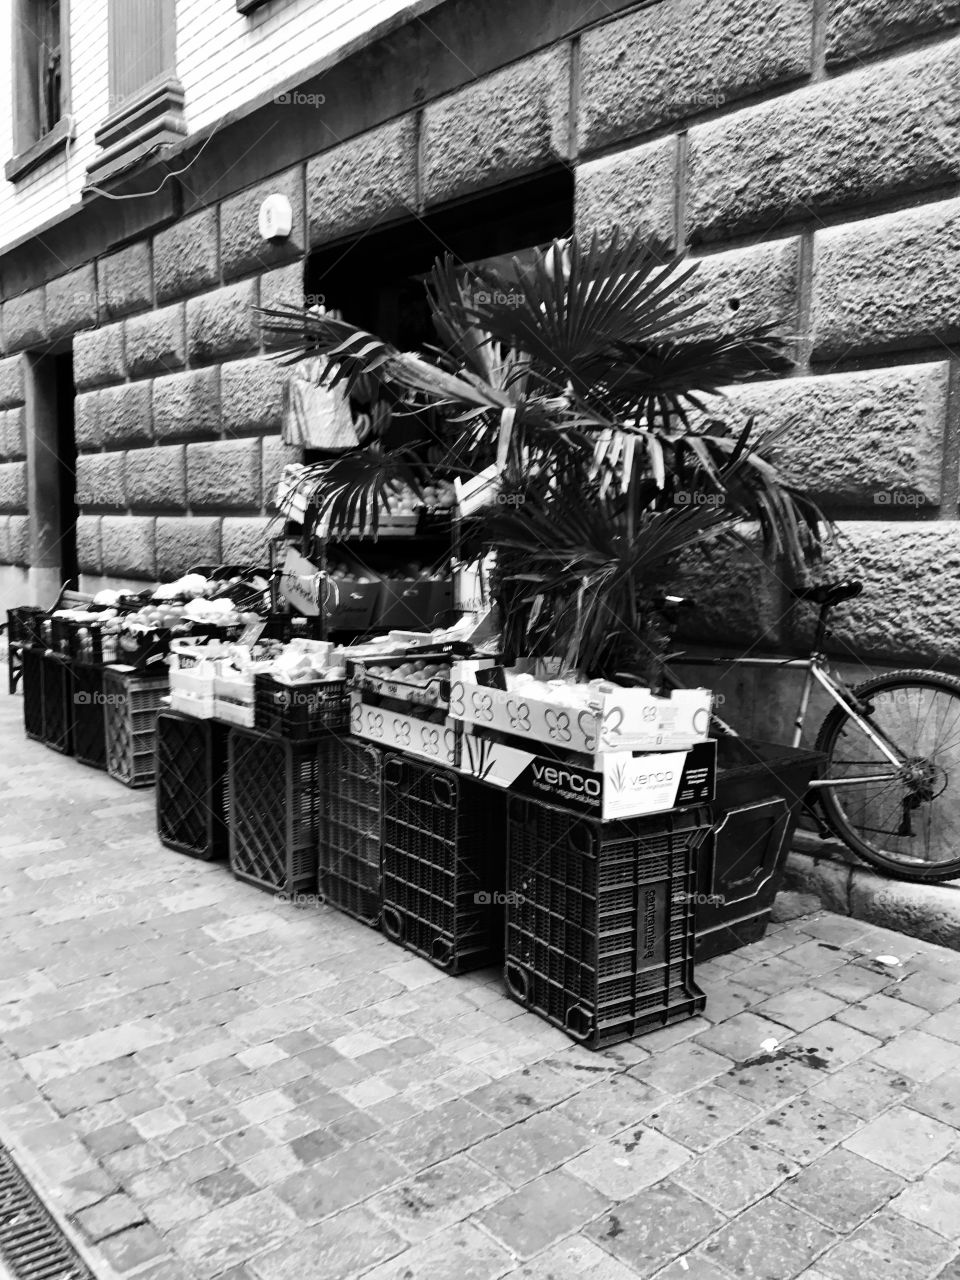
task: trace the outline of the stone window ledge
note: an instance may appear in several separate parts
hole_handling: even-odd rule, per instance
[[[75,138],[75,129],[73,118],[68,115],[62,119],[46,134],[24,151],[6,162],[5,167],[5,176],[9,182],[15,182],[43,164],[58,152],[65,149],[68,143]]]

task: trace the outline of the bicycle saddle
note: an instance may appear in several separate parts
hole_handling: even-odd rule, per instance
[[[857,580],[848,580],[832,583],[826,583],[811,587],[793,589],[793,594],[797,599],[811,602],[824,606],[833,606],[843,601],[858,596],[863,590],[864,582]]]

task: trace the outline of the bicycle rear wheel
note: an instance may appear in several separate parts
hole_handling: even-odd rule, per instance
[[[893,878],[925,882],[945,881],[960,877],[960,679],[924,670],[897,671],[865,682],[852,691],[867,709],[866,719],[903,762],[895,768],[844,709],[836,706],[825,718],[815,746],[828,757],[825,779],[836,779],[839,785],[816,788],[824,818],[837,836],[860,857]]]

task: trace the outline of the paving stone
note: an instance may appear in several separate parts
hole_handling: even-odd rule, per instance
[[[816,1024],[797,1036],[797,1044],[802,1045],[808,1056],[807,1060],[817,1068],[829,1072],[837,1071],[879,1047],[880,1040],[833,1018],[825,1022]]]
[[[562,1076],[544,1064],[539,1064],[494,1082],[467,1095],[467,1100],[475,1106],[503,1123],[508,1123],[525,1118],[566,1098],[575,1092],[575,1086]]]
[[[565,1165],[566,1171],[594,1187],[610,1200],[624,1200],[672,1174],[690,1159],[690,1152],[678,1143],[649,1128],[640,1127],[606,1140]]]
[[[937,978],[924,970],[911,975],[895,985],[887,988],[886,994],[894,998],[907,1001],[931,1012],[939,1012],[954,1004],[957,999],[957,987],[955,982]]]
[[[903,1001],[895,1000],[883,993],[877,993],[849,1007],[837,1016],[837,1020],[878,1038],[885,1039],[898,1035],[924,1018],[924,1011]]]
[[[369,1205],[389,1226],[411,1242],[416,1243],[437,1231],[471,1215],[503,1198],[511,1189],[506,1181],[464,1155],[458,1155],[402,1182],[395,1188],[381,1192],[369,1201]]]
[[[365,1140],[380,1132],[382,1126],[372,1117],[372,1109],[364,1111],[353,1110],[331,1122],[325,1129],[339,1146],[348,1146]]]
[[[140,1206],[125,1195],[120,1194],[111,1196],[95,1205],[78,1213],[77,1220],[87,1237],[95,1242],[145,1222],[145,1216]]]
[[[411,1170],[419,1170],[445,1159],[481,1141],[496,1132],[498,1127],[494,1120],[467,1101],[458,1099],[443,1105],[433,1112],[406,1121],[394,1129],[383,1132],[378,1141],[379,1145]]]
[[[804,1210],[839,1233],[849,1233],[866,1218],[887,1203],[903,1186],[903,1179],[868,1160],[842,1148],[837,1148],[827,1153],[780,1186],[776,1193],[777,1198]]]
[[[128,1229],[101,1241],[98,1246],[110,1265],[118,1272],[126,1273],[166,1253],[166,1248],[160,1235],[149,1225],[142,1225]]]
[[[936,1164],[917,1181],[904,1189],[891,1203],[890,1209],[954,1242],[960,1240],[960,1159],[955,1152],[951,1157]]]
[[[302,1280],[306,1277],[321,1277],[325,1280],[348,1280],[375,1264],[400,1252],[404,1243],[400,1237],[362,1206],[343,1212],[336,1219],[303,1232],[277,1249],[261,1254],[251,1262],[251,1272],[261,1280]]]
[[[568,1121],[549,1113],[538,1114],[471,1147],[470,1156],[486,1169],[490,1170],[514,1187],[518,1187],[573,1157],[588,1145],[589,1139],[583,1131]]]
[[[749,1208],[719,1231],[702,1247],[704,1254],[738,1275],[754,1280],[793,1275],[836,1239],[835,1234],[801,1210],[771,1198]]]
[[[204,1176],[195,1182],[195,1190],[216,1208],[231,1203],[256,1192],[257,1186],[238,1169],[229,1167],[228,1169]]]
[[[810,1095],[833,1103],[865,1120],[871,1120],[894,1104],[905,1101],[911,1090],[911,1082],[867,1059],[860,1059],[849,1064],[814,1085],[810,1090]]]
[[[801,1164],[810,1162],[859,1128],[860,1122],[858,1118],[824,1100],[802,1095],[766,1116],[743,1135],[748,1139],[753,1138],[768,1145]]]
[[[647,1124],[696,1151],[701,1151],[745,1127],[761,1113],[761,1108],[751,1102],[715,1085],[709,1084],[689,1093],[680,1099],[659,1107],[647,1117]]]
[[[654,1110],[667,1101],[667,1096],[661,1091],[628,1075],[616,1075],[588,1088],[552,1108],[552,1113],[573,1123],[593,1137],[604,1137],[640,1123]]]
[[[954,1247],[941,1237],[889,1210],[885,1210],[870,1219],[844,1240],[834,1246],[817,1259],[817,1266],[829,1280],[862,1280],[866,1275],[872,1280],[922,1280],[935,1274],[954,1254]]]
[[[844,1002],[816,989],[800,989],[779,993],[756,1007],[755,1013],[801,1033],[816,1024],[831,1018],[844,1007]]]
[[[258,1187],[272,1187],[301,1170],[303,1166],[293,1152],[291,1146],[282,1146],[267,1149],[242,1164],[240,1168]]]
[[[807,1054],[801,1045],[789,1042],[784,1047],[735,1066],[715,1081],[720,1087],[760,1105],[771,1106],[804,1092],[815,1084],[820,1076],[820,1068],[810,1065],[811,1061],[820,1061],[816,1056]]]
[[[955,1004],[952,1008],[937,1014],[923,1022],[920,1029],[927,1033],[949,1041],[955,1044],[960,1044],[960,1004]]]
[[[911,1108],[960,1130],[960,1103],[955,1074],[949,1073],[923,1085],[913,1093],[908,1102]]]
[[[151,1223],[165,1233],[201,1218],[210,1211],[210,1203],[192,1187],[179,1187],[145,1202]]]
[[[788,1027],[760,1016],[756,1012],[745,1011],[730,1018],[723,1023],[698,1036],[697,1043],[738,1062],[746,1061],[764,1052],[761,1046],[767,1041],[772,1040],[781,1043],[791,1038],[792,1032]]]
[[[867,1158],[884,1167],[909,1178],[917,1177],[949,1153],[956,1143],[956,1131],[939,1121],[899,1104],[883,1114],[844,1142],[844,1147]]]
[[[682,1167],[673,1177],[675,1181],[729,1215],[735,1214],[760,1197],[769,1193],[797,1170],[798,1166],[778,1152],[760,1142],[737,1135]]]
[[[364,1273],[364,1280],[400,1280],[404,1277],[414,1277],[418,1280],[448,1280],[453,1275],[459,1280],[488,1280],[505,1272],[513,1259],[502,1247],[470,1223],[459,1223]]]
[[[570,1171],[554,1171],[537,1179],[493,1204],[478,1216],[478,1220],[493,1236],[521,1259],[529,1259],[558,1240],[597,1216],[609,1207],[609,1200],[577,1177],[570,1177]]]
[[[766,959],[747,965],[736,970],[736,981],[739,986],[770,996],[791,988],[802,986],[811,981],[811,975],[782,955],[770,959]]]
[[[960,1063],[960,1044],[953,1044],[915,1028],[905,1032],[872,1053],[870,1058],[911,1081],[928,1082],[948,1072],[956,1079]]]
[[[314,1223],[328,1215],[367,1198],[404,1177],[405,1170],[395,1159],[371,1142],[357,1144],[302,1172],[293,1175],[276,1187],[278,1197],[289,1205],[304,1223]]]
[[[584,1234],[640,1274],[648,1277],[679,1254],[691,1248],[723,1224],[721,1216],[683,1188],[668,1180],[616,1206],[585,1230]]]
[[[296,1222],[293,1213],[270,1190],[263,1190],[217,1209],[171,1233],[169,1240],[201,1277],[212,1277],[234,1264],[244,1262],[254,1254],[267,1250],[289,1239]]]
[[[712,1261],[704,1257],[702,1253],[698,1251],[682,1255],[666,1268],[657,1273],[657,1280],[728,1280],[729,1273],[721,1269]]]
[[[594,1280],[634,1280],[636,1273],[582,1235],[575,1235],[552,1246],[520,1269],[510,1273],[512,1280],[579,1280],[588,1275]],[[692,1273],[688,1280],[697,1280]]]
[[[729,1069],[731,1065],[730,1059],[694,1042],[684,1042],[659,1055],[648,1059],[629,1069],[630,1076],[656,1087],[668,1094],[681,1093],[705,1083]]]

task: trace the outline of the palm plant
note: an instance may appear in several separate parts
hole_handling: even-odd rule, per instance
[[[369,406],[376,431],[363,449],[309,467],[307,485],[331,537],[357,527],[376,534],[382,501],[402,482],[417,491],[429,475],[470,477],[492,469],[500,494],[512,498],[508,508],[494,501],[463,528],[464,544],[473,556],[497,551],[495,587],[510,647],[520,652],[559,653],[591,674],[631,671],[647,675],[664,643],[656,601],[682,555],[694,548],[731,543],[744,520],[759,526],[765,550],[801,581],[819,554],[827,527],[815,505],[779,479],[769,456],[771,436],[757,443],[752,419],[735,431],[707,414],[706,397],[739,380],[782,373],[790,367],[783,342],[766,325],[717,336],[695,319],[702,305],[689,299],[696,265],[661,256],[641,239],[614,231],[609,240],[555,242],[526,265],[514,258],[511,271],[457,268],[449,257],[437,262],[426,284],[440,346],[419,354],[404,352],[347,322],[310,309],[264,309],[262,327],[283,344],[279,359],[290,362],[320,355],[323,378]]]

